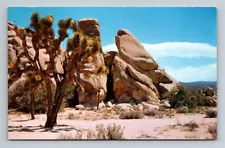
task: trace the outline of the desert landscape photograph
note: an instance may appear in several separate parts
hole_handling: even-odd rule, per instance
[[[215,7],[8,7],[8,136],[8,140],[131,140],[217,140],[217,11]]]

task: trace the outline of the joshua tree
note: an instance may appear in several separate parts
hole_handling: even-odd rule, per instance
[[[58,37],[56,37],[54,31],[52,27],[53,23],[53,17],[49,15],[43,18],[40,17],[38,13],[33,13],[31,16],[31,21],[30,25],[32,38],[32,42],[35,52],[35,56],[32,58],[29,54],[26,41],[26,37],[27,33],[24,33],[24,31],[18,28],[15,29],[17,35],[22,40],[23,50],[18,56],[19,57],[25,56],[29,61],[30,66],[22,70],[18,70],[17,66],[21,62],[18,60],[10,66],[10,70],[14,73],[9,79],[12,81],[21,76],[21,74],[27,71],[33,73],[30,76],[30,81],[34,85],[30,85],[29,89],[34,92],[36,87],[42,82],[44,81],[47,93],[46,98],[48,100],[47,113],[47,120],[45,126],[51,128],[56,125],[57,115],[63,99],[67,85],[72,82],[75,85],[79,92],[84,92],[83,87],[79,84],[80,73],[86,73],[87,75],[91,73],[98,74],[103,73],[107,71],[105,65],[100,65],[96,70],[92,71],[85,70],[83,67],[85,63],[92,61],[92,56],[100,51],[101,48],[100,41],[96,39],[91,39],[85,36],[77,29],[77,25],[76,21],[71,18],[67,18],[58,22]],[[49,55],[49,62],[46,63],[47,67],[46,69],[42,69],[40,65],[39,54],[39,49],[45,49],[46,53],[45,54]],[[65,53],[64,60],[62,64],[63,73],[57,73],[56,68],[55,59],[63,52]],[[60,44],[69,36],[67,32],[70,28],[73,32],[73,38],[69,38],[67,41],[67,48],[64,52],[60,47]],[[56,88],[55,94],[52,91],[52,80],[55,82]],[[33,109],[35,105],[31,105]],[[35,98],[31,96],[32,100]]]

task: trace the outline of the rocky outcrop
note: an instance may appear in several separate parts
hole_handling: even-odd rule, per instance
[[[100,25],[97,19],[89,18],[82,18],[84,19],[80,19],[78,22],[78,30],[83,33],[83,34],[88,36],[92,38],[99,39],[100,41]]]
[[[83,105],[87,104],[96,105],[108,98],[106,101],[125,102],[134,102],[138,103],[145,102],[156,105],[160,105],[160,95],[175,88],[178,84],[175,80],[168,75],[163,69],[161,69],[153,58],[143,47],[135,37],[127,30],[119,30],[115,40],[119,52],[111,51],[104,55],[103,54],[102,50],[92,56],[92,60],[88,63],[85,64],[83,70],[88,71],[92,71],[101,65],[106,65],[109,69],[109,74],[97,75],[91,74],[87,75],[81,72],[78,80],[84,89],[84,92],[78,94],[78,102]],[[8,24],[8,55],[9,63],[15,63],[19,54],[23,52],[22,41],[16,34],[14,25],[10,22]],[[78,30],[90,38],[90,40],[100,40],[100,27],[99,23],[96,19],[88,18],[78,20]],[[26,34],[26,45],[28,48],[28,53],[32,59],[34,59],[36,52],[33,47],[32,42],[32,31],[30,30],[21,28]],[[40,48],[39,53],[39,66],[41,69],[46,70],[49,62],[49,56],[44,48]],[[65,59],[65,53],[62,48],[60,54],[55,59],[55,72],[62,75],[64,72],[62,64]],[[30,66],[29,60],[25,56],[21,56],[20,59],[19,69],[22,70]]]
[[[107,78],[107,74],[99,75],[89,74],[91,75],[87,76],[83,73],[81,73],[80,78],[80,80],[79,80],[81,84],[84,88],[85,92],[79,94],[79,103],[82,104],[88,104],[95,105],[99,102],[103,101],[105,99],[107,90],[106,86]],[[78,21],[78,30],[82,32],[83,34],[87,36],[91,39],[95,39],[100,40],[100,36],[99,23],[96,19],[89,18],[85,18]],[[86,64],[85,63],[84,69],[91,71],[95,70],[99,65],[105,65],[103,54],[103,52],[101,51],[94,55],[93,56],[93,60],[90,62]]]
[[[85,91],[84,93],[79,93],[79,103],[83,104],[87,103],[94,104],[105,99],[107,89],[106,91],[107,74],[103,75],[96,76],[94,75],[87,76],[82,73],[80,75],[80,80],[79,80]],[[12,63],[12,64],[16,62],[18,55],[24,51],[22,47],[22,40],[16,35],[15,28],[13,24],[14,23],[9,22],[8,25],[8,58],[9,64]],[[90,37],[90,39],[95,39],[100,40],[99,22],[97,20],[93,19],[82,19],[78,21],[78,30],[82,32],[85,35]],[[105,64],[104,61],[103,53],[101,50],[100,52],[94,55],[93,54],[92,60],[93,59],[90,63],[86,63],[84,67],[85,71],[86,70],[92,71],[95,70],[97,66]],[[36,52],[33,47],[32,42],[32,31],[27,29],[19,28],[23,30],[26,35],[26,45],[28,48],[28,53],[33,60],[36,53]],[[62,48],[61,51],[55,59],[55,72],[59,74],[63,74],[64,72],[62,65],[62,64],[65,59],[65,52]],[[46,53],[46,49],[39,48],[39,66],[42,70],[46,70],[47,68],[47,64],[50,60],[48,54],[44,54]],[[20,70],[22,70],[30,66],[29,60],[24,56],[21,56],[20,59],[21,62],[18,66]],[[98,96],[98,92],[99,94],[99,99]],[[55,84],[54,80],[53,83]]]
[[[24,52],[24,50],[22,46],[22,41],[16,34],[14,25],[10,22],[8,22],[8,63],[15,63],[17,59],[22,52]],[[26,38],[26,44],[28,53],[30,56],[33,60],[36,53],[36,52],[33,47],[32,42],[32,31],[27,29],[20,28],[26,35],[25,40]],[[46,70],[47,68],[47,64],[50,60],[49,56],[50,55],[46,54],[46,48],[45,50],[44,48],[39,50],[39,66],[42,70]],[[63,74],[64,73],[63,69],[62,64],[65,59],[65,53],[63,49],[61,49],[61,53],[55,58],[55,72],[59,74]],[[20,63],[18,66],[19,69],[22,70],[30,66],[30,64],[28,59],[25,55],[20,57]]]
[[[209,87],[205,87],[204,89],[203,87],[203,92],[205,95],[206,96],[210,96],[211,97],[215,95],[213,88]]]
[[[115,38],[117,49],[118,47],[119,54],[114,58],[113,63],[112,71],[113,79],[113,88],[115,99],[119,102],[128,102],[132,100],[139,102],[146,101],[152,104],[159,105],[160,94],[164,93],[173,89],[177,87],[178,83],[172,78],[162,69],[158,65],[153,58],[144,48],[139,42],[129,31],[125,30],[119,30]]]

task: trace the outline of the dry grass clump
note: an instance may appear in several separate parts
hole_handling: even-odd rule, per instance
[[[134,111],[130,110],[132,111],[125,111],[121,113],[120,112],[119,119],[141,119],[142,117],[141,113],[138,111]]]
[[[69,113],[67,119],[72,119],[70,120],[75,119],[79,118],[79,115],[75,115],[74,113]]]
[[[118,106],[113,106],[112,110],[114,111],[116,115],[120,114],[121,112],[120,107]]]
[[[77,131],[75,135],[69,134],[62,134],[56,139],[65,140],[89,140],[93,139],[102,140],[114,140],[123,139],[124,127],[123,129],[120,125],[116,125],[114,122],[113,124],[109,124],[106,128],[103,124],[97,125],[96,126],[95,132],[89,129],[86,132],[82,131]]]
[[[110,124],[106,127],[105,128],[103,124],[99,125],[96,125],[96,139],[109,140],[114,140],[123,139],[123,133],[124,127],[123,129],[120,125],[116,125],[114,122],[112,125]]]
[[[186,127],[188,127],[189,131],[193,131],[197,128],[199,128],[199,126],[196,122],[192,121],[190,122],[189,122],[183,125]]]
[[[177,113],[189,113],[190,112],[188,107],[185,106],[177,108]]]
[[[78,138],[75,136],[79,134],[77,133],[74,135],[70,134],[66,133],[68,134],[60,134],[58,138],[56,139],[63,140],[71,140],[69,139],[73,140],[76,140]]]

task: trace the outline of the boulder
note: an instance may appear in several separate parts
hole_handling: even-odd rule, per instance
[[[82,32],[83,34],[88,36],[92,38],[95,38],[100,39],[100,30],[99,25],[100,25],[97,19],[89,18],[82,18],[84,19],[80,19],[78,22],[78,30]]]
[[[116,105],[120,110],[124,111],[128,111],[133,109],[132,105],[128,103],[121,103]]]
[[[161,94],[176,88],[179,83],[170,76],[162,69],[158,65],[151,55],[150,55],[133,35],[127,30],[122,29],[117,32],[117,36],[115,38],[116,45],[118,49],[119,53],[113,58],[112,68],[111,72],[113,77],[113,88],[115,99],[119,102],[130,102],[132,99],[136,102],[141,102],[146,101],[150,103],[150,104],[159,105],[160,103],[159,99]],[[106,58],[110,66],[111,59],[109,55],[106,56]]]
[[[77,110],[84,110],[84,106],[82,105],[76,105],[75,108]]]
[[[159,106],[151,104],[145,102],[141,102],[141,103],[144,107],[145,108],[152,110],[156,110],[159,109]]]
[[[113,106],[114,105],[110,102],[112,101],[108,101],[106,104],[106,107],[112,108]]]
[[[160,105],[160,107],[166,108],[170,108],[171,106],[169,102],[169,100],[161,100]]]
[[[8,37],[12,37],[16,36],[16,32],[14,30],[10,30],[9,32],[8,30]]]
[[[8,30],[13,30],[14,28],[14,26],[12,22],[8,22]]]
[[[215,93],[214,92],[213,88],[209,87],[207,87],[203,89],[203,94],[204,92],[205,96],[214,96]]]
[[[104,102],[100,102],[102,103],[99,103],[99,108],[101,108],[105,107],[105,106]]]
[[[137,105],[138,109],[138,110],[142,111],[144,108],[144,106],[140,103]]]

